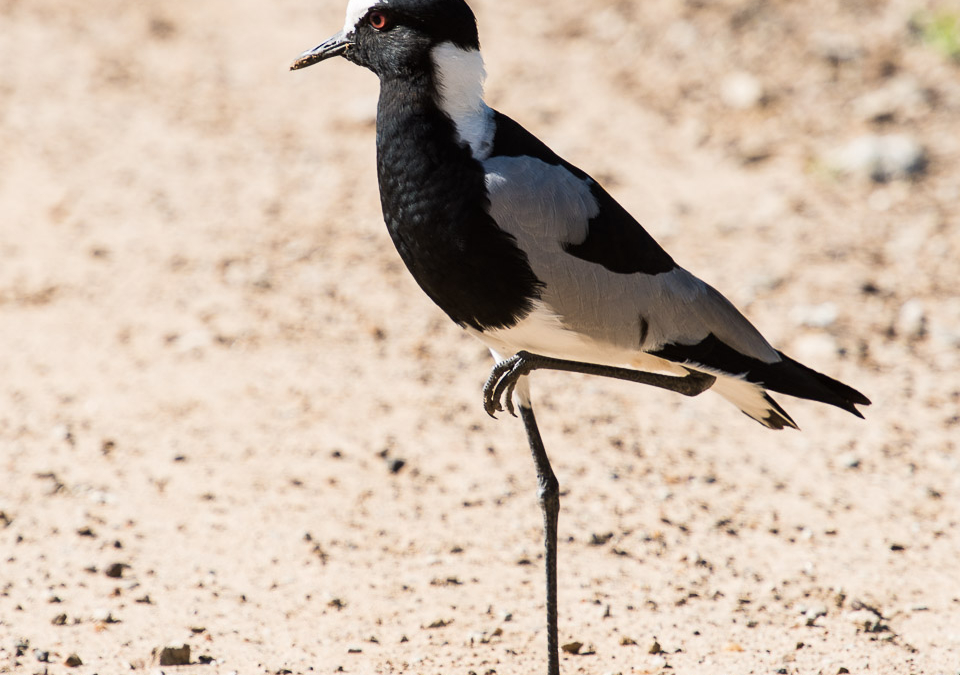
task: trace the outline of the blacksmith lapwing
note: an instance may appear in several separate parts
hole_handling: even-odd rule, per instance
[[[423,290],[455,322],[486,345],[497,362],[483,388],[485,410],[491,415],[517,402],[535,460],[545,527],[547,590],[548,674],[558,675],[556,554],[559,490],[534,418],[527,375],[535,369],[556,369],[625,379],[693,396],[712,389],[769,429],[797,426],[766,390],[831,404],[861,417],[855,405],[871,404],[863,394],[792,359],[773,348],[723,295],[684,269],[588,174],[566,161],[512,119],[486,106],[483,96],[484,71],[475,17],[464,0],[349,0],[343,30],[297,59],[291,69],[301,69],[337,55],[373,71],[381,79],[376,138],[379,183],[384,221],[402,259]]]

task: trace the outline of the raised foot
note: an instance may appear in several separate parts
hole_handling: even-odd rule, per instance
[[[627,369],[551,358],[520,351],[515,355],[496,364],[493,368],[483,388],[484,408],[491,417],[495,417],[495,412],[506,410],[516,417],[512,397],[519,378],[537,369],[548,369],[596,375],[640,383],[689,396],[696,396],[710,388],[716,380],[714,376],[696,371],[688,370],[689,374],[683,377],[670,376]]]
[[[516,416],[515,410],[512,399],[514,390],[520,377],[530,373],[534,368],[530,353],[521,351],[512,357],[496,363],[483,387],[483,397],[485,410],[490,416],[495,418],[495,413],[504,410],[502,399],[511,415]]]

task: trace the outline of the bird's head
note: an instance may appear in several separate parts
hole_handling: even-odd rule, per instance
[[[417,72],[430,64],[431,55],[437,46],[452,45],[465,52],[474,52],[480,49],[475,16],[464,0],[350,0],[343,29],[316,47],[301,54],[291,66],[292,70],[301,69],[335,56],[341,56],[376,73],[382,79]]]

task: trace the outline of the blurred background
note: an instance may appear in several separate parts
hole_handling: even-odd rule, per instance
[[[0,672],[119,672],[189,662],[197,672],[530,673],[542,667],[545,647],[540,522],[533,469],[519,421],[486,418],[479,399],[490,356],[438,311],[407,276],[381,221],[375,171],[376,77],[341,60],[289,74],[291,60],[341,27],[346,2],[0,0]],[[960,652],[960,592],[955,571],[960,545],[960,4],[945,0],[560,0],[514,3],[474,0],[488,72],[487,100],[602,182],[683,265],[721,290],[783,351],[860,389],[875,401],[864,422],[824,406],[782,399],[804,432],[769,433],[716,397],[685,400],[617,382],[547,372],[533,378],[542,429],[561,485],[560,641],[584,646],[564,656],[563,672],[954,673]]]

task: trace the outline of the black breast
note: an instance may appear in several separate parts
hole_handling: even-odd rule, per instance
[[[401,258],[426,294],[459,325],[481,329],[510,327],[529,312],[541,286],[530,267],[525,253],[518,247],[513,236],[500,229],[488,213],[488,201],[482,165],[457,140],[453,123],[441,112],[425,88],[403,83],[382,82],[377,128],[378,174],[384,219]]]

